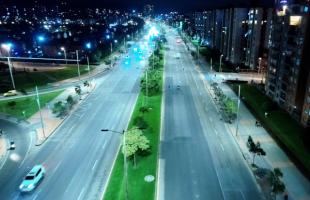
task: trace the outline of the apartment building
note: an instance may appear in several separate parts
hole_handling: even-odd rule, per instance
[[[269,96],[283,108],[289,112],[292,116],[298,120],[305,126],[309,125],[309,106],[310,102],[309,91],[309,75],[310,71],[309,58],[309,39],[310,35],[309,26],[309,3],[304,3],[289,5],[284,1],[280,1],[276,9],[273,13],[270,26],[269,49],[268,68],[266,80],[266,93]]]

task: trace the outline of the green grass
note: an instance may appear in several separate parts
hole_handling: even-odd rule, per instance
[[[128,181],[129,199],[136,200],[153,200],[155,195],[155,188],[156,180],[150,183],[144,181],[144,177],[147,175],[152,175],[156,178],[157,168],[157,161],[160,127],[161,105],[162,96],[162,92],[156,95],[147,97],[140,91],[129,125],[128,130],[134,126],[134,119],[141,115],[148,125],[147,129],[143,130],[144,135],[150,140],[151,152],[149,155],[137,157],[137,164],[134,168],[132,160],[128,161]],[[123,166],[124,162],[123,158],[123,154],[119,152],[112,172],[104,198],[106,200],[121,200],[125,199],[125,195],[124,186],[125,183],[123,171],[124,170]],[[143,105],[147,102],[146,107],[152,108],[147,112],[142,114],[139,110]],[[159,83],[160,83],[160,88],[162,88],[162,75],[163,77],[162,69],[159,69],[161,72]],[[163,60],[159,62],[163,67]]]
[[[26,119],[30,117],[37,112],[38,112],[38,108],[36,100],[36,96],[32,96],[30,97],[24,97],[12,100],[4,100],[0,101],[0,112],[8,114],[21,119]],[[42,108],[49,102],[59,95],[59,94],[63,92],[63,90],[59,91],[58,91],[45,94],[41,94],[40,97],[41,108]],[[8,103],[13,101],[17,103],[16,104],[15,106],[9,106]],[[25,116],[23,115],[23,111],[25,111]]]
[[[40,71],[28,72],[22,72],[16,73],[14,74],[14,78],[15,84],[17,89],[33,89],[37,84],[38,88],[40,86],[45,86],[49,83],[51,83],[71,78],[79,76],[78,75],[77,66],[68,66],[68,67],[61,69],[52,71],[38,72]],[[88,66],[80,66],[80,74],[82,75],[88,72],[87,67]],[[4,80],[11,82],[11,80],[9,76],[5,76],[7,77],[0,77]],[[94,69],[94,67],[90,67],[90,70]]]
[[[271,132],[290,152],[310,173],[310,153],[307,149],[302,139],[302,135],[304,131],[302,127],[293,119],[292,119],[288,113],[275,106],[273,102],[266,96],[253,86],[249,85],[242,85],[241,90],[241,95],[245,98],[244,100],[252,111],[267,129],[271,131]],[[265,111],[268,111],[269,115],[266,119],[265,117]],[[237,87],[233,86],[234,91],[237,92]]]

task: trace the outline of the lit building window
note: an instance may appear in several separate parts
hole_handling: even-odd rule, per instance
[[[295,26],[299,26],[301,24],[302,16],[290,16],[290,25]]]

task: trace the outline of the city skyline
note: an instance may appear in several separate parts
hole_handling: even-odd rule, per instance
[[[127,10],[131,10],[135,9],[142,10],[145,4],[151,4],[155,6],[155,12],[158,13],[168,12],[175,11],[188,12],[196,10],[213,9],[217,8],[234,7],[272,7],[275,1],[269,0],[249,0],[251,1],[243,0],[236,0],[232,2],[228,0],[208,1],[198,0],[194,1],[182,0],[184,1],[172,0],[163,2],[159,0],[149,0],[145,1],[135,0],[126,1],[120,0],[106,0],[100,1],[92,0],[85,2],[86,1],[65,0],[67,1],[60,0],[56,1],[48,0],[32,0],[27,2],[20,0],[15,0],[11,1],[5,0],[2,5],[10,4],[11,5],[17,5],[28,6],[35,5],[34,1],[42,5],[51,6],[55,5],[58,3],[63,2],[67,2],[67,4],[74,8],[96,7],[109,8]]]

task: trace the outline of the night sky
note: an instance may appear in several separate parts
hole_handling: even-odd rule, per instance
[[[271,7],[273,3],[273,0],[66,0],[73,7],[79,7],[83,8],[88,7],[104,7],[108,8],[131,9],[141,9],[143,5],[150,3],[151,4],[155,5],[155,11],[159,13],[164,12],[176,10],[181,11],[203,10],[208,9],[226,7],[238,7],[261,6]],[[22,5],[30,5],[32,0],[4,0],[4,3],[11,3],[13,2]],[[61,0],[36,0],[46,5],[52,5],[56,2]]]

